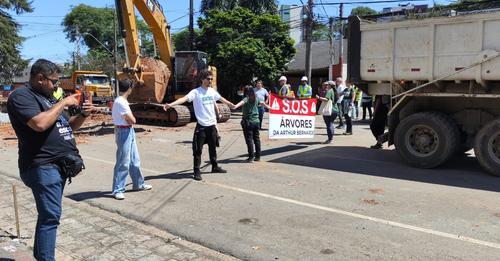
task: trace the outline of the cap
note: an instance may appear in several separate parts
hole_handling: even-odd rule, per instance
[[[285,76],[281,76],[279,79],[279,81],[287,81],[287,78]]]
[[[301,81],[308,81],[308,78],[305,76],[304,75],[301,79]]]

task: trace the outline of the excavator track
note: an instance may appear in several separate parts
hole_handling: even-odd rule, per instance
[[[219,109],[221,116],[222,117],[218,118],[218,123],[222,123],[226,122],[230,119],[231,113],[231,111],[228,105],[220,103],[217,104],[217,105]]]
[[[183,126],[189,123],[191,118],[188,106],[178,105],[171,108],[166,111],[163,108],[163,104],[153,103],[136,103],[134,104],[130,104],[131,109],[134,113],[134,115],[139,122],[145,124],[151,124],[163,126],[171,126],[175,127],[179,126]]]

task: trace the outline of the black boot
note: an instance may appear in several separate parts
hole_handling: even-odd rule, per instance
[[[193,179],[197,181],[201,181],[202,180],[201,173],[200,171],[196,171],[195,170]]]
[[[211,172],[214,173],[227,173],[227,171],[218,166],[214,166],[216,167],[213,167]]]

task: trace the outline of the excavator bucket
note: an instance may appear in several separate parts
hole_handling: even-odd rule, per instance
[[[134,75],[138,77],[123,76],[119,76],[120,78],[129,77],[137,83],[128,99],[132,103],[161,103],[164,99],[171,73],[166,64],[159,60],[151,58],[141,58],[141,72]]]

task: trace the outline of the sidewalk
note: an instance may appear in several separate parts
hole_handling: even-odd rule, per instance
[[[237,259],[184,240],[159,229],[125,218],[115,213],[111,213],[88,205],[63,198],[63,213],[61,223],[58,230],[58,237],[56,259],[61,260],[237,260]],[[0,174],[0,259],[31,260],[31,250],[33,243],[33,238],[37,215],[31,191],[18,180]],[[11,240],[16,233],[12,192],[12,183],[16,186],[20,218],[21,241]]]

